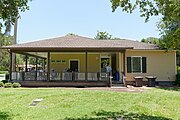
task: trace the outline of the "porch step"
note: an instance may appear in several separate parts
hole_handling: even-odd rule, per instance
[[[123,84],[123,82],[121,81],[112,81],[112,84]]]
[[[119,83],[121,84],[117,83],[116,84],[114,83],[110,86],[113,87],[125,87],[123,83]]]

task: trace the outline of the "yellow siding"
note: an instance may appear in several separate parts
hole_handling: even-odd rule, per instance
[[[88,54],[87,58],[88,56],[88,62],[87,67],[88,65],[87,69],[88,67],[88,72],[99,72],[100,70],[100,54]]]
[[[55,71],[60,72],[64,72],[62,71],[66,68],[67,68],[71,67],[69,65],[69,61],[72,60],[78,60],[79,62],[79,69],[80,71],[78,72],[85,72],[85,53],[76,54],[64,53],[51,53],[51,60],[65,60],[65,63],[51,62],[51,69],[55,69]],[[88,60],[87,69],[88,67],[88,72],[99,72],[100,64],[100,54],[88,54],[88,58],[87,62]]]
[[[123,65],[125,61],[125,63],[126,69],[125,67],[126,73],[127,81],[131,81],[134,80],[133,76],[142,76],[144,77],[148,75],[152,75],[157,76],[157,80],[160,81],[173,81],[175,80],[176,68],[176,62],[175,51],[163,52],[165,51],[158,51],[152,50],[153,51],[146,50],[148,51],[132,50],[127,50],[125,56],[126,58],[124,62],[123,57],[123,53],[119,52],[120,53],[116,53],[116,68],[119,72],[123,72],[124,68],[123,69],[124,65]],[[56,62],[52,63],[51,61],[51,69],[55,69],[58,72],[63,72],[64,68],[69,68],[69,60],[78,60],[79,62],[79,72],[85,72],[85,53],[51,53],[51,60],[64,60],[67,62],[63,63],[58,63]],[[131,57],[132,56],[138,56],[147,57],[147,73],[127,73],[127,57]],[[103,53],[88,53],[87,60],[87,66],[88,72],[99,72],[100,70],[100,66],[101,54]]]
[[[126,51],[126,73],[127,81],[132,81],[134,76],[139,76],[139,75],[144,77],[148,75],[153,75],[157,76],[157,81],[173,81],[175,80],[176,68],[176,59],[175,55],[176,55],[175,51],[171,51],[167,52],[163,51],[140,51],[130,50]],[[131,57],[132,56],[140,56],[147,57],[147,73],[127,73],[127,57]]]

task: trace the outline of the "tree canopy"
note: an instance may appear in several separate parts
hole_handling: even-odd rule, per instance
[[[9,55],[8,51],[4,49],[0,49],[0,71],[4,71],[8,70],[9,66]],[[5,35],[2,37],[2,35],[0,32],[0,47],[8,45],[11,45],[13,42],[13,36]]]
[[[97,31],[97,33],[95,37],[95,39],[102,40],[120,40],[120,38],[118,37],[111,37],[113,36],[109,33],[105,31]]]
[[[29,9],[29,6],[27,4],[29,3],[27,2],[32,0],[4,0],[0,0],[0,32],[2,32],[2,28],[6,29],[5,30],[4,33],[6,33],[10,31],[11,27],[11,24],[12,26],[15,22],[17,18],[18,16],[19,18],[19,12],[24,12],[24,11]]]
[[[118,7],[121,7],[123,11],[126,11],[127,13],[131,13],[137,8],[138,8],[141,14],[140,16],[143,17],[145,17],[145,22],[149,22],[148,21],[151,16],[156,16],[161,15],[162,17],[158,25],[159,30],[161,34],[161,47],[165,49],[175,49],[180,50],[180,9],[180,0],[110,0],[110,1],[112,4],[112,9],[113,13]]]
[[[95,37],[95,39],[102,40],[111,39],[112,37],[112,35],[107,32],[103,31],[97,31],[97,33]]]
[[[144,37],[141,41],[142,42],[153,44],[159,45],[159,39],[154,37],[149,37],[145,39]]]

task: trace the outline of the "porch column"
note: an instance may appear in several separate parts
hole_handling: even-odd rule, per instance
[[[47,81],[50,81],[50,52],[48,52],[47,62],[48,60],[47,67]]]
[[[87,71],[87,61],[88,63],[87,58],[87,50],[85,53],[85,79],[87,82],[87,76],[88,78],[87,74],[88,76]]]
[[[12,64],[13,66],[12,61],[12,52],[10,50],[10,59],[9,72],[9,79],[11,82],[12,78],[12,66],[13,68]]]
[[[126,77],[126,50],[124,50],[123,55],[123,74],[124,72],[123,79],[123,83],[126,88],[127,86],[126,79],[125,75]]]
[[[47,59],[43,59],[43,70],[45,70],[45,60]]]
[[[28,61],[27,57],[28,58],[26,54],[25,56],[25,72],[28,72],[27,65],[28,63],[27,59]]]
[[[126,60],[125,62],[126,58],[126,50],[124,50],[123,55],[123,64],[124,62],[123,67],[124,77],[126,74]]]
[[[37,80],[37,76],[38,68],[38,57],[36,57],[36,69],[35,80]]]

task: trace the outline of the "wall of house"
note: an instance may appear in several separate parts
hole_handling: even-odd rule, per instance
[[[131,81],[135,79],[132,77],[139,76],[143,76],[145,79],[145,76],[150,75],[157,76],[157,81],[173,81],[175,80],[176,70],[176,52],[174,51],[169,51],[169,52],[154,50],[150,51],[148,50],[144,51],[140,50],[127,50],[126,53],[126,63],[125,61],[126,67],[126,73],[127,81]],[[127,73],[127,57],[131,57],[132,56],[138,56],[147,57],[147,73]]]
[[[100,54],[96,53],[89,53],[87,57],[88,59],[87,63],[88,61],[87,68],[88,68],[87,72],[99,72],[100,70]]]
[[[50,58],[51,56],[51,69],[53,69],[58,72],[64,72],[62,71],[66,68],[69,68],[70,66],[70,60],[77,60],[79,61],[78,65],[79,63],[79,72],[85,72],[85,53],[51,53]],[[96,53],[90,54],[92,53],[88,53],[87,57],[88,59],[87,58],[88,63],[87,66],[88,72],[99,72],[100,68],[100,64],[99,66],[100,60],[100,54]]]

